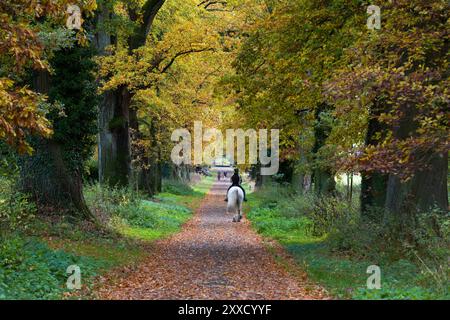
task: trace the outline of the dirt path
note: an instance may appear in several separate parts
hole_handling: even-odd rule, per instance
[[[184,226],[183,231],[170,238],[157,242],[151,256],[136,269],[108,286],[102,286],[98,291],[99,298],[104,299],[316,299],[325,296],[320,288],[309,285],[298,277],[289,273],[275,261],[273,254],[269,253],[261,238],[250,227],[249,222],[245,219],[240,223],[231,223],[232,217],[226,214],[226,204],[223,200],[228,184],[224,182],[216,182],[203,201],[194,218]]]

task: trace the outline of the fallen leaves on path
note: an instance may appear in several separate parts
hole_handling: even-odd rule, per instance
[[[158,242],[148,259],[131,272],[125,269],[118,271],[104,279],[97,292],[98,297],[102,299],[218,299],[265,299],[269,300],[286,299],[327,299],[326,294],[324,290],[307,282],[305,275],[289,274],[288,269],[276,262],[273,255],[266,248],[263,239],[251,229],[249,222],[245,219],[240,223],[231,223],[232,217],[226,213],[226,204],[223,200],[227,187],[225,183],[217,182],[203,201],[194,218],[186,224],[182,231],[170,238]],[[281,254],[282,249],[277,248],[277,254]]]

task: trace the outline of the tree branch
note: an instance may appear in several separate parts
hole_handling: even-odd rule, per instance
[[[184,51],[179,52],[173,56],[167,65],[161,70],[160,69],[160,73],[165,73],[173,64],[179,57],[187,55],[193,53],[197,53],[210,51],[214,51],[214,49],[212,48],[203,48],[201,49],[191,49]]]
[[[227,6],[227,1],[223,0],[202,0],[198,5],[198,7],[203,7],[205,10],[210,11],[229,11],[223,8]],[[221,8],[212,8],[210,7],[214,6],[216,5],[220,5],[223,7]]]

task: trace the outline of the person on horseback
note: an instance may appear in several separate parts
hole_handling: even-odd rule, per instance
[[[228,192],[231,188],[236,186],[242,189],[244,196],[244,201],[248,201],[246,197],[246,193],[243,187],[241,186],[242,180],[241,176],[239,174],[239,170],[240,169],[236,168],[232,177],[231,178],[232,185],[228,188],[227,192],[227,196],[224,201],[228,201]]]

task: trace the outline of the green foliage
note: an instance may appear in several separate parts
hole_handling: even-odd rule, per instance
[[[84,180],[88,182],[89,183],[93,183],[98,182],[99,176],[99,171],[98,162],[95,158],[91,158],[85,162],[84,171]]]
[[[28,196],[16,190],[14,183],[8,179],[0,177],[0,229],[7,229],[11,230],[18,229],[27,229],[34,217],[36,212],[36,207],[34,203],[30,202]]]
[[[164,193],[160,194],[155,201],[151,201],[145,200],[141,194],[127,188],[116,188],[105,186],[101,186],[97,184],[88,186],[85,191],[86,201],[93,211],[102,216],[110,222],[111,227],[123,235],[136,239],[147,240],[154,240],[177,232],[181,227],[192,215],[193,202],[203,196],[210,187],[212,179],[207,181],[203,181],[193,187],[186,185],[185,183],[173,181],[164,181],[163,187]]]
[[[307,234],[307,230],[311,227],[311,221],[305,217],[290,218],[282,215],[277,209],[263,208],[258,208],[253,210],[247,215],[257,230],[262,233],[285,243],[300,241],[304,240]]]
[[[60,298],[63,293],[67,291],[65,286],[68,276],[66,273],[67,267],[71,265],[78,265],[82,271],[82,282],[96,275],[98,270],[108,265],[107,261],[101,261],[85,257],[81,257],[58,250],[52,250],[44,243],[34,238],[24,238],[12,235],[8,235],[8,237],[4,236],[0,239],[0,299],[55,299]]]
[[[163,182],[163,186],[162,191],[168,193],[170,193],[176,195],[185,195],[183,196],[191,195],[195,192],[194,191],[190,186],[185,183],[181,181],[173,180],[166,180]]]
[[[108,124],[108,126],[109,130],[113,132],[118,129],[123,128],[126,124],[126,119],[123,117],[114,117]]]
[[[52,76],[52,84],[48,95],[50,102],[57,102],[63,105],[63,110],[50,113],[48,117],[52,122],[54,131],[53,139],[63,144],[65,160],[71,167],[81,169],[84,163],[92,154],[93,147],[95,144],[95,136],[97,132],[97,108],[99,101],[99,96],[97,95],[95,78],[93,71],[96,66],[92,59],[95,53],[95,49],[88,47],[73,47],[75,48],[66,49],[59,51],[51,61],[54,72]]]
[[[1,229],[0,244],[0,299],[59,299],[68,292],[66,282],[69,275],[65,273],[69,265],[77,265],[81,268],[82,284],[85,288],[90,288],[96,276],[113,267],[133,264],[140,260],[147,252],[141,240],[152,241],[176,232],[191,216],[192,210],[176,203],[183,196],[166,193],[156,202],[146,200],[139,194],[129,189],[121,188],[101,187],[97,184],[88,186],[85,191],[85,196],[90,207],[105,225],[103,229],[81,222],[75,222],[63,217],[54,217],[49,220],[37,218],[29,222],[30,229],[22,228],[13,234],[7,231],[9,227]],[[201,183],[197,186],[189,187],[173,183],[179,190],[190,190],[188,198],[197,198],[205,193],[213,180]],[[6,180],[0,179],[0,188],[10,187]],[[28,208],[21,205],[17,201],[18,208]],[[6,193],[1,192],[2,199]]]
[[[312,132],[317,124],[315,114],[325,100],[323,93],[323,82],[334,73],[335,69],[342,63],[343,49],[352,43],[360,30],[365,27],[365,11],[359,2],[351,0],[325,1],[302,0],[298,1],[283,1],[275,1],[270,12],[255,13],[256,26],[252,28],[239,49],[235,64],[236,74],[227,79],[237,93],[239,108],[239,116],[248,127],[262,127],[283,128],[280,138],[283,151],[280,155],[288,159],[299,160],[299,148],[310,159],[310,152],[314,143]],[[346,135],[352,137],[345,145],[361,140],[364,131],[359,129],[347,131]],[[327,124],[333,124],[331,114],[323,119]],[[331,165],[330,159],[325,159],[316,164]]]
[[[84,193],[86,201],[91,209],[98,214],[105,215],[109,217],[115,213],[118,208],[125,208],[138,206],[142,196],[128,188],[111,187],[107,185],[92,184],[85,187]]]
[[[19,170],[18,166],[17,155],[12,148],[4,143],[5,142],[0,141],[0,178],[11,179],[9,180],[16,178]]]
[[[449,294],[447,261],[450,247],[448,215],[438,211],[419,215],[417,223],[414,227],[414,239],[409,241],[401,237],[401,233],[388,230],[399,225],[384,224],[369,218],[361,218],[356,206],[338,198],[330,197],[317,199],[314,195],[297,195],[288,188],[275,185],[263,189],[254,194],[249,195],[251,208],[247,216],[256,230],[266,236],[277,240],[286,247],[313,281],[321,283],[334,295],[341,298],[366,299],[449,299]],[[367,290],[366,282],[369,275],[366,271],[369,265],[378,265],[382,272],[382,290]]]
[[[353,225],[359,219],[359,212],[357,207],[352,206],[352,204],[344,200],[333,197],[320,197],[315,199],[314,200],[314,207],[309,216],[313,223],[312,234],[316,236],[322,236],[331,232],[335,229],[341,226]]]
[[[301,267],[308,272],[309,278],[322,284],[336,297],[347,299],[402,299],[406,300],[423,299],[449,299],[449,287],[443,289],[437,286],[435,281],[431,280],[428,276],[423,274],[421,268],[416,264],[410,261],[402,259],[390,262],[382,259],[360,259],[332,254],[326,244],[322,243],[314,244],[302,244],[298,243],[285,246],[295,258]],[[381,289],[377,290],[367,289],[366,282],[369,275],[366,271],[369,265],[378,265],[381,269]]]
[[[140,204],[132,207],[119,207],[116,212],[123,219],[131,226],[143,228],[155,229],[157,228],[167,230],[176,230],[182,223],[186,221],[186,218],[190,216],[191,211],[183,207],[170,204],[158,203],[148,201],[144,201]]]

